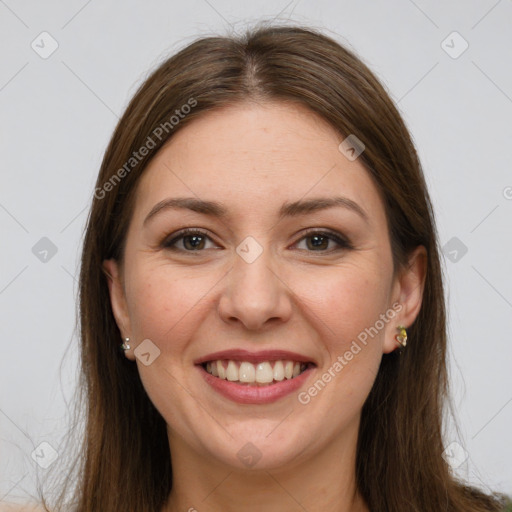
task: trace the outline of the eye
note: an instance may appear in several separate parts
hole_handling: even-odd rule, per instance
[[[184,229],[178,233],[175,237],[169,240],[164,240],[162,247],[173,250],[181,250],[189,252],[199,251],[209,247],[205,247],[206,240],[212,240],[203,231],[196,229]],[[182,242],[181,247],[177,246],[177,242]]]
[[[311,249],[311,252],[331,252],[343,249],[351,249],[352,247],[349,241],[344,238],[339,234],[331,232],[310,230],[297,242],[306,241],[307,250]],[[323,250],[329,248],[329,243],[332,242],[338,246],[331,250]],[[311,242],[307,243],[309,239]]]
[[[200,252],[205,249],[218,247],[213,243],[213,247],[207,247],[207,241],[212,242],[211,238],[203,231],[196,229],[184,229],[176,234],[173,238],[164,240],[161,247],[175,251],[194,252]],[[315,230],[309,230],[295,245],[303,241],[306,241],[306,250],[313,252],[331,252],[344,249],[351,249],[352,247],[349,241],[337,233]],[[336,246],[328,250],[330,242]],[[311,243],[307,242],[309,239]]]

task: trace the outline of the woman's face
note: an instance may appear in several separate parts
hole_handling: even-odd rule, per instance
[[[113,310],[122,334],[132,339],[127,356],[135,362],[147,393],[168,424],[171,447],[181,445],[195,453],[237,467],[278,468],[312,457],[344,438],[354,441],[361,409],[372,386],[383,354],[398,348],[396,326],[412,324],[421,302],[421,273],[413,264],[408,273],[395,276],[383,202],[367,171],[358,159],[351,161],[337,148],[342,140],[329,125],[306,108],[279,103],[241,104],[205,114],[178,132],[153,159],[139,182],[134,210],[127,237],[123,269],[110,259],[104,266],[113,277],[110,287]],[[188,198],[181,206],[166,201]],[[184,227],[194,232],[180,237]]]

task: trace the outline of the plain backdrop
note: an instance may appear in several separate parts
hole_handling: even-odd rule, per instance
[[[449,312],[450,377],[460,430],[448,426],[445,445],[456,443],[454,455],[462,461],[453,471],[476,484],[512,493],[512,172],[510,154],[512,143],[512,0],[430,2],[425,0],[359,1],[353,0],[283,0],[239,2],[233,0],[157,1],[74,0],[65,2],[0,0],[0,227],[0,499],[19,499],[33,491],[36,480],[53,464],[58,464],[67,422],[67,407],[72,399],[77,361],[75,324],[77,279],[82,235],[101,159],[115,124],[139,84],[158,63],[199,36],[237,32],[261,19],[303,24],[318,28],[355,51],[383,82],[402,113],[417,146],[436,211],[440,242],[443,247]]]

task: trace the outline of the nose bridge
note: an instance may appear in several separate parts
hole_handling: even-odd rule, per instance
[[[238,320],[250,329],[260,329],[269,319],[278,319],[285,320],[291,312],[291,304],[286,287],[279,277],[275,269],[274,260],[271,249],[262,240],[258,241],[253,237],[247,237],[237,246],[232,269],[227,276],[227,285],[220,300],[219,311],[225,321],[231,321]]]

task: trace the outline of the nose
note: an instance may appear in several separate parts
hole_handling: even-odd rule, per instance
[[[218,310],[220,316],[227,324],[239,323],[249,330],[261,330],[271,325],[287,321],[290,317],[292,310],[292,292],[289,285],[279,273],[278,266],[274,264],[269,250],[265,249],[255,260],[251,262],[236,254],[233,267],[226,277],[224,289],[219,301]]]

